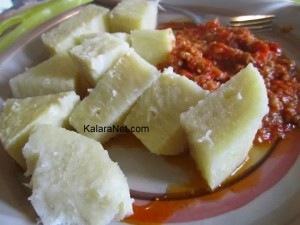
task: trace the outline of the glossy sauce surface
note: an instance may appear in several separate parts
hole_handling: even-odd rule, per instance
[[[190,159],[188,155],[181,157],[179,156],[174,158],[166,159],[167,162],[180,167],[189,175],[190,182],[185,185],[173,186],[169,186],[168,190],[166,194],[166,198],[175,193],[182,192],[192,192],[197,189],[206,190],[202,193],[197,197],[186,196],[186,198],[177,200],[169,200],[161,199],[150,201],[137,201],[133,206],[134,210],[134,214],[123,221],[130,224],[162,224],[165,222],[180,222],[197,220],[212,217],[232,210],[240,207],[246,204],[275,184],[282,178],[297,159],[300,150],[297,146],[297,139],[300,131],[297,130],[288,134],[286,139],[282,140],[272,147],[270,145],[256,146],[251,150],[248,158],[241,166],[219,189],[212,192],[207,192],[205,183],[202,182],[200,174],[196,172],[193,164],[190,164]]]
[[[169,219],[175,213],[190,206],[199,201],[200,197],[202,201],[207,202],[218,201],[225,195],[227,191],[240,192],[247,188],[250,188],[256,185],[256,179],[251,179],[243,185],[236,185],[232,186],[227,190],[222,189],[231,181],[237,180],[242,177],[251,166],[257,159],[253,156],[261,153],[253,153],[260,150],[255,149],[255,148],[250,151],[252,152],[249,157],[233,175],[220,188],[221,189],[214,192],[210,191],[205,181],[197,169],[195,164],[189,156],[187,155],[171,157],[165,157],[166,161],[183,169],[189,178],[189,182],[183,185],[178,185],[174,184],[169,186],[165,196],[159,199],[157,199],[144,205],[133,204],[134,215],[125,219],[124,222],[132,224],[143,222],[155,221],[155,224],[163,223]],[[178,198],[180,200],[168,200],[168,199]],[[264,147],[264,151],[269,149]]]

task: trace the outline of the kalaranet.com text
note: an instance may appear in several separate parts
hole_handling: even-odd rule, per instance
[[[94,125],[84,125],[83,130],[85,132],[93,133],[100,132],[98,133],[109,132],[107,133],[114,132],[124,133],[129,132],[149,132],[149,127],[145,126],[137,126],[129,127],[125,125],[114,125],[110,126]]]

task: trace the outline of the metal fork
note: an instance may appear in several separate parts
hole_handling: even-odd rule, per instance
[[[233,27],[246,28],[253,31],[262,31],[271,30],[272,28],[273,22],[275,18],[275,15],[246,15],[230,17],[222,16],[214,14],[210,14],[204,13],[202,14],[193,12],[193,11],[164,3],[160,2],[159,5],[160,5],[162,9],[167,10],[174,11],[182,14],[192,19],[195,24],[200,24],[213,19],[218,19],[222,25],[229,27]]]

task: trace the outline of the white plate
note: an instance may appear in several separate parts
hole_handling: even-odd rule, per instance
[[[106,146],[112,159],[119,162],[121,167],[127,176],[132,193],[140,198],[136,200],[136,210],[141,209],[143,215],[148,217],[147,222],[160,222],[165,219],[165,224],[188,224],[192,225],[199,224],[211,225],[232,224],[300,224],[300,160],[298,156],[300,152],[300,132],[294,132],[274,150],[267,160],[262,163],[259,167],[237,183],[214,194],[196,198],[156,202],[145,200],[149,193],[156,194],[163,193],[166,187],[171,183],[184,183],[187,179],[182,169],[160,157],[152,155],[143,149],[142,145],[134,139],[125,141],[120,138],[115,142]],[[268,13],[276,15],[275,28],[272,32],[258,34],[264,38],[280,43],[287,55],[300,65],[300,6],[286,1],[264,1],[260,0],[250,1],[227,0],[225,5],[223,0],[198,1],[194,0],[182,1],[163,1],[188,6],[200,12],[210,12],[222,15],[228,15]],[[0,225],[28,225],[36,223],[36,216],[32,207],[27,199],[30,193],[22,184],[24,179],[20,170],[0,146]],[[1,101],[11,96],[8,84],[8,80],[28,67],[44,60],[47,56],[39,38],[41,33],[78,11],[73,10],[56,19],[50,21],[35,30],[17,42],[0,57],[0,109],[2,105]],[[286,34],[280,33],[280,28],[284,26],[294,26],[293,30]],[[160,19],[165,20],[179,16],[172,14],[166,15],[162,13]],[[118,222],[113,222],[112,225],[123,224]],[[142,224],[141,220],[133,224]],[[121,151],[127,150],[126,154]]]

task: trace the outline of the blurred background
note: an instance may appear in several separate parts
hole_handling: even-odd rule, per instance
[[[0,0],[0,13],[1,13],[9,9],[17,9],[21,7],[22,6],[29,5],[44,1],[48,1],[46,0]],[[300,0],[289,0],[287,1],[292,1],[300,3]],[[273,0],[268,0],[271,1]]]
[[[12,8],[14,9],[21,8],[19,7],[29,4],[27,5],[33,4],[37,2],[45,1],[43,0],[1,0],[0,3],[0,13],[1,13],[7,10]]]

